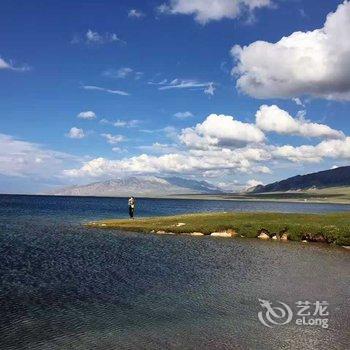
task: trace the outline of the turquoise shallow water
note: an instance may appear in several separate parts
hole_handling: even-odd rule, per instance
[[[227,239],[200,237],[159,236],[101,230],[85,230],[80,222],[102,218],[126,216],[125,199],[97,198],[65,198],[26,196],[0,196],[0,349],[347,349],[349,344],[350,256],[344,249],[315,244],[264,242],[246,239]],[[138,200],[138,215],[162,215],[192,211],[219,210],[271,210],[319,212],[333,210],[348,210],[346,206],[291,204],[197,201],[154,200]],[[282,301],[293,307],[298,300],[329,301],[329,329],[324,329],[318,326],[299,326],[292,322],[269,329],[260,323],[257,316],[261,309],[258,298],[275,302]]]

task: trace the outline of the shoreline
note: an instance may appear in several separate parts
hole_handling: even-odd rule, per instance
[[[162,199],[160,198],[169,199],[179,199],[202,200],[224,201],[253,202],[261,202],[284,203],[290,203],[313,204],[333,204],[350,205],[350,200],[328,200],[306,199],[308,200],[294,198],[286,199],[280,198],[282,199],[276,198],[250,198],[242,197],[244,198],[236,197],[232,198],[220,197],[220,195],[175,195],[177,196],[159,197],[146,197],[152,199]],[[141,198],[147,198],[145,197],[138,197]]]
[[[93,228],[112,229],[145,233],[147,234],[204,236],[234,238],[237,237],[254,238],[258,238],[266,240],[287,241],[297,241],[305,243],[312,242],[321,242],[346,247],[350,247],[350,213],[312,214],[277,213],[265,212],[249,212],[244,213],[230,212],[222,212],[218,213],[204,213],[170,216],[141,218],[133,220],[127,219],[122,219],[94,221],[85,224],[86,227]]]
[[[314,204],[348,205],[350,206],[350,200],[335,199],[333,200],[310,199],[286,198],[259,198],[253,197],[251,198],[235,196],[237,197],[230,197],[231,195],[227,195],[187,194],[182,195],[160,196],[135,196],[136,198],[141,199],[148,199],[181,200],[196,200],[219,201],[249,202],[286,203]],[[84,198],[122,198],[124,199],[129,197],[118,196],[114,196],[82,195],[78,196],[72,195],[63,195],[41,194],[24,194],[0,193],[0,196],[29,196],[52,197]]]

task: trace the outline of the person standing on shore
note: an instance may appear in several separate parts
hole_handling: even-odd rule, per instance
[[[129,213],[130,218],[133,219],[134,217],[135,203],[135,199],[134,197],[130,197],[128,201]]]

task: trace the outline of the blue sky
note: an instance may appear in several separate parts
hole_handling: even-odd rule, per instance
[[[0,192],[41,192],[57,186],[83,183],[132,174],[175,175],[205,180],[218,184],[228,190],[239,190],[256,183],[266,183],[294,175],[348,164],[350,157],[350,125],[348,121],[350,93],[350,45],[344,33],[350,32],[350,4],[346,1],[320,1],[244,0],[221,0],[117,1],[41,1],[31,2],[3,0],[0,16],[0,99],[1,110],[0,145]]]

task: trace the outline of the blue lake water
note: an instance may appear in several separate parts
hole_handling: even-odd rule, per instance
[[[205,237],[162,236],[83,228],[81,223],[92,220],[127,216],[126,198],[92,198],[0,195],[0,349],[229,349],[348,349],[350,322],[350,254],[345,249],[319,244],[264,242],[252,239],[225,239]],[[151,199],[137,199],[137,216],[148,216],[210,211],[246,211],[325,212],[350,210],[350,206],[322,204]],[[295,324],[296,301],[329,301],[329,329],[308,325],[302,326]],[[294,313],[292,322],[269,329],[258,321],[258,312],[262,310],[258,298],[276,303],[280,300],[290,306]]]

